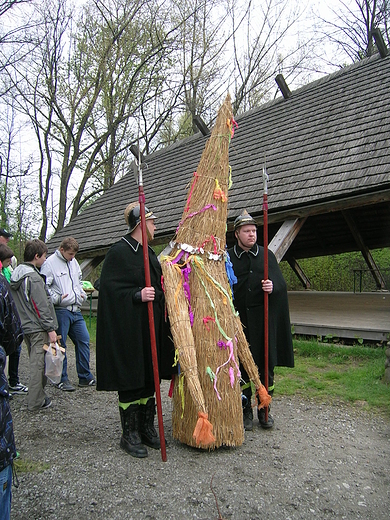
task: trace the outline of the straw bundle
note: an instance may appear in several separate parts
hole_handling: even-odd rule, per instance
[[[230,287],[225,265],[226,258],[225,247],[226,240],[227,194],[230,173],[228,159],[228,148],[234,133],[234,123],[229,95],[218,113],[216,124],[207,143],[191,185],[183,215],[178,227],[175,241],[171,245],[169,256],[162,256],[161,260],[167,304],[173,338],[180,366],[180,375],[176,377],[173,395],[173,436],[188,445],[212,449],[222,445],[237,446],[242,444],[244,437],[240,383],[239,358],[257,388],[262,391],[263,406],[267,405],[270,399],[262,386],[239,319],[232,302]]]

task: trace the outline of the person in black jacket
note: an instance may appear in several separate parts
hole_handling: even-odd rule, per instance
[[[162,270],[154,251],[149,247],[148,252],[152,287],[145,287],[145,279],[142,236],[140,222],[140,209],[138,203],[132,203],[125,209],[125,219],[129,227],[127,234],[111,247],[106,256],[101,274],[98,301],[96,349],[97,390],[114,391],[118,392],[122,431],[120,446],[132,456],[140,458],[147,456],[147,446],[160,449],[159,437],[154,427],[155,403],[154,394],[155,390],[154,383],[147,302],[152,301],[153,305],[157,351],[160,363],[160,375],[164,372],[163,361],[173,364],[173,343],[169,348],[168,330],[164,318],[164,295],[161,283]],[[146,226],[149,240],[153,239],[156,227],[154,221],[155,215],[145,207]],[[172,350],[167,356],[166,347]]]
[[[274,254],[269,250],[268,255],[268,279],[264,281],[264,248],[257,244],[257,229],[256,222],[245,210],[234,222],[235,235],[237,242],[234,247],[228,250],[237,282],[233,287],[234,303],[240,317],[247,340],[255,362],[259,369],[260,378],[264,382],[264,291],[269,294],[269,310],[268,391],[272,396],[274,388],[274,366],[281,366],[294,367],[294,360],[292,338],[286,284]],[[246,430],[251,430],[253,426],[253,414],[251,405],[252,389],[246,372],[242,368],[242,377],[247,383],[242,386],[243,394],[243,404],[244,426]],[[261,408],[258,412],[259,425],[264,428],[271,428],[274,423],[273,417],[268,412],[268,421],[265,420],[265,410]]]
[[[0,441],[0,518],[6,520],[10,519],[11,503],[12,467],[16,452],[13,429],[13,423],[9,403],[8,381],[4,371],[6,360],[6,356],[17,350],[23,339],[23,334],[20,319],[11,295],[9,287],[4,276],[0,273]]]
[[[14,394],[27,395],[28,391],[28,387],[19,381],[19,365],[22,348],[21,344],[8,358],[8,372],[9,390],[11,395]],[[6,244],[10,239],[3,236],[1,232],[8,234],[5,230],[0,230],[0,263],[2,264],[1,272],[9,283],[10,283],[12,272],[16,267],[17,261],[11,248]]]

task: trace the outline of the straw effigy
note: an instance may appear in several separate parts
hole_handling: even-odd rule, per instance
[[[182,442],[195,447],[213,449],[222,446],[240,446],[244,439],[239,362],[241,362],[256,387],[261,406],[268,406],[270,398],[261,382],[244,334],[240,320],[234,308],[228,274],[230,264],[226,251],[227,196],[230,180],[228,150],[236,125],[232,112],[229,94],[219,111],[215,126],[204,150],[197,170],[194,174],[181,220],[178,226],[175,239],[170,244],[169,252],[160,256],[164,280],[164,286],[171,329],[179,364],[179,374],[175,379],[173,393],[173,436]]]

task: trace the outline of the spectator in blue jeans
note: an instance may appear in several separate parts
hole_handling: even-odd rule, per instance
[[[75,345],[76,365],[80,387],[96,386],[96,381],[90,370],[90,356],[89,335],[84,318],[81,313],[81,305],[88,297],[83,290],[81,281],[82,277],[80,266],[75,258],[79,248],[77,241],[72,237],[67,237],[61,243],[59,248],[44,263],[41,268],[41,272],[46,278],[46,283],[55,309],[58,322],[57,335],[61,336],[61,344],[66,350],[66,340],[68,336]],[[61,390],[74,392],[75,388],[69,381],[67,370],[67,357],[65,352],[61,382],[56,386]]]

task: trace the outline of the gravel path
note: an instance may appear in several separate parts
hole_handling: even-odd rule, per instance
[[[50,409],[34,414],[28,413],[24,396],[14,396],[12,409],[17,447],[22,460],[47,468],[40,472],[19,473],[19,489],[13,488],[12,520],[115,520],[134,519],[173,520],[196,519],[208,520],[301,519],[388,519],[390,506],[390,420],[346,405],[321,404],[298,397],[273,398],[273,412],[276,426],[268,432],[257,427],[248,433],[243,447],[204,452],[181,444],[172,438],[168,384],[164,381],[162,388],[165,436],[167,440],[167,462],[162,462],[160,452],[149,449],[148,459],[133,459],[119,448],[120,425],[116,394],[97,392],[94,388],[80,389],[68,394],[49,386],[48,391],[54,402]],[[27,352],[23,348],[20,369],[21,381],[28,383]],[[77,381],[74,363],[74,349],[69,347],[69,374],[72,381]],[[94,367],[94,350],[91,355]]]

